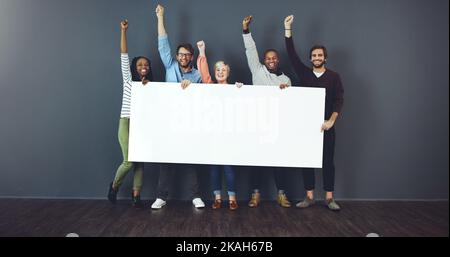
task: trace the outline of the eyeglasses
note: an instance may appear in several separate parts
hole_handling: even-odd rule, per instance
[[[182,57],[190,58],[192,55],[191,53],[178,53],[177,56],[181,58]]]

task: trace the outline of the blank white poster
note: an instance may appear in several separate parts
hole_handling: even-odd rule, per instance
[[[129,138],[129,161],[138,162],[152,162],[260,166],[297,167],[322,168],[323,136],[321,126],[324,121],[325,101],[325,88],[290,87],[282,90],[275,86],[244,85],[241,89],[231,85],[192,84],[183,90],[179,83],[151,82],[145,86],[138,82],[134,82],[132,88],[131,112]]]

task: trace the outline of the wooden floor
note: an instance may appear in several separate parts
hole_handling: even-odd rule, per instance
[[[197,210],[188,201],[169,201],[167,206],[157,211],[152,211],[147,200],[147,207],[141,210],[130,207],[130,201],[122,200],[113,206],[107,200],[61,200],[19,199],[0,199],[0,236],[12,236],[63,237],[70,233],[76,233],[81,237],[141,236],[150,237],[220,237],[239,236],[298,237],[320,237],[324,236],[341,237],[363,237],[370,233],[376,233],[383,237],[424,236],[449,236],[449,218],[448,201],[340,201],[342,209],[339,213],[327,210],[321,202],[310,208],[301,210],[296,208],[285,209],[270,201],[264,202],[259,208],[253,209],[246,207],[246,202],[240,202],[240,208],[233,212],[225,208],[216,211],[209,208],[210,201],[205,209]]]

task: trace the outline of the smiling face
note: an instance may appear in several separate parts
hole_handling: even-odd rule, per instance
[[[311,52],[311,58],[310,60],[314,68],[322,68],[324,65],[326,61],[325,54],[323,49],[316,49]]]
[[[150,71],[150,65],[148,61],[144,58],[140,58],[136,63],[136,68],[137,72],[141,78],[142,78],[148,75]]]
[[[214,65],[215,69],[215,76],[217,83],[222,84],[227,84],[228,76],[229,78],[230,69],[229,65],[225,64],[223,61],[219,61]]]
[[[188,68],[190,64],[193,59],[193,54],[187,49],[183,47],[178,48],[178,52],[176,58],[181,68]]]
[[[279,58],[277,53],[274,51],[269,51],[265,54],[264,63],[265,65],[268,70],[270,70],[274,71],[278,69],[279,62]]]

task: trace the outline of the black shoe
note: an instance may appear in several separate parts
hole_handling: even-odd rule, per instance
[[[132,193],[132,206],[135,208],[143,208],[143,204],[140,198],[140,195],[134,196],[134,193]]]
[[[113,204],[115,204],[117,199],[117,193],[118,189],[117,191],[113,189],[112,184],[113,186],[113,182],[111,182],[109,187],[108,196],[107,196],[109,201]]]

